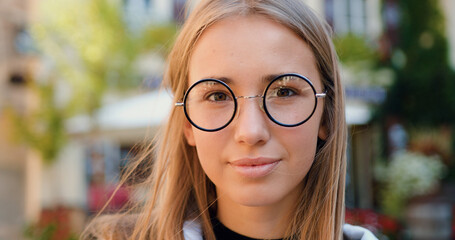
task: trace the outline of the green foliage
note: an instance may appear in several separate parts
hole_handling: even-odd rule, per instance
[[[451,124],[455,122],[455,82],[455,75],[448,65],[448,48],[445,33],[445,22],[440,9],[439,1],[429,0],[423,0],[418,3],[410,0],[399,0],[399,4],[401,16],[398,45],[394,49],[396,55],[402,56],[403,64],[395,65],[390,63],[395,70],[397,78],[394,84],[389,91],[388,98],[384,105],[384,114],[398,116],[406,122],[424,126],[436,126],[442,124]]]
[[[27,239],[40,240],[51,240],[53,236],[57,229],[57,228],[56,224],[50,224],[48,225],[42,229],[38,229],[37,227],[31,226],[26,229],[24,233],[24,234]]]
[[[54,222],[54,223],[47,224],[47,225],[43,227],[39,227],[35,226],[32,225],[26,228],[24,232],[24,236],[26,239],[33,240],[51,240],[56,239],[56,235],[58,228],[58,224]],[[77,238],[73,233],[72,235],[65,239],[63,240],[77,240]]]
[[[130,31],[124,20],[122,5],[122,1],[105,0],[53,1],[47,0],[42,2],[41,13],[38,20],[32,27],[32,33],[42,53],[56,64],[57,69],[54,73],[70,85],[74,95],[69,104],[74,110],[91,113],[100,106],[104,93],[109,89],[122,89],[139,85],[139,77],[134,67],[138,55],[158,48],[164,55],[167,51],[168,42],[173,38],[176,27],[172,25],[150,26],[142,32],[136,34]]]
[[[334,42],[340,61],[343,66],[343,71],[348,77],[350,85],[363,86],[373,86],[388,87],[394,78],[393,72],[388,68],[382,67],[378,65],[379,54],[375,47],[368,42],[364,37],[352,34],[345,35],[334,37]]]
[[[123,12],[122,0],[44,0],[39,2],[37,18],[31,25],[31,32],[43,61],[51,64],[51,71],[47,70],[47,76],[32,80],[29,86],[37,99],[37,105],[27,114],[20,114],[10,111],[10,118],[15,124],[17,138],[38,151],[41,155],[44,161],[50,163],[54,161],[60,150],[64,145],[67,134],[64,124],[66,119],[77,113],[82,113],[92,116],[102,103],[103,97],[107,91],[112,90],[122,91],[139,85],[140,78],[136,64],[141,55],[154,51],[166,55],[176,31],[176,26],[172,24],[153,26],[148,26],[141,32],[131,32],[125,21]],[[60,97],[62,89],[66,89],[65,95]]]
[[[52,81],[45,85],[38,85],[32,82],[29,83],[29,88],[39,101],[34,104],[36,104],[35,108],[25,115],[20,114],[10,109],[6,112],[15,127],[14,131],[17,141],[23,142],[39,152],[44,162],[49,164],[55,159],[59,151],[63,146],[66,139],[66,135],[64,125],[64,120],[67,115],[66,109],[60,107],[54,97],[55,87],[55,82]]]
[[[162,26],[154,26],[146,29],[143,33],[138,42],[144,44],[143,49],[155,49],[162,53],[163,55],[167,55],[171,48],[173,44],[174,36],[178,30],[177,25],[166,25]]]
[[[356,63],[364,61],[370,61],[375,62],[378,56],[371,46],[368,45],[366,39],[363,38],[357,35],[351,34],[346,34],[348,35],[338,36],[334,38],[334,42],[340,61],[344,64],[348,64]]]

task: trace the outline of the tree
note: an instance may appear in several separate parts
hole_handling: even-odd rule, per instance
[[[165,55],[174,35],[176,28],[174,24],[152,26],[148,26],[140,32],[133,32],[126,23],[121,0],[65,0],[55,1],[49,0],[40,2],[37,19],[31,24],[31,32],[36,44],[38,52],[45,63],[50,63],[50,71],[43,77],[33,79],[30,77],[28,85],[37,99],[36,106],[28,113],[24,115],[18,114],[11,111],[11,118],[16,125],[18,138],[39,152],[45,162],[50,163],[54,161],[66,138],[65,120],[77,113],[83,113],[92,116],[102,103],[103,97],[109,89],[125,90],[140,83],[139,76],[135,66],[137,59],[143,54],[152,51]],[[96,123],[92,120],[92,128],[96,128]]]
[[[401,16],[399,27],[399,40],[393,50],[395,56],[392,60],[399,56],[401,61],[390,61],[389,63],[396,73],[396,80],[389,90],[388,97],[383,107],[383,114],[398,117],[404,122],[416,126],[423,126],[434,127],[440,125],[452,125],[455,121],[455,79],[455,75],[448,63],[448,46],[445,34],[445,21],[440,9],[439,1],[429,0],[423,0],[418,2],[407,0],[398,0]]]

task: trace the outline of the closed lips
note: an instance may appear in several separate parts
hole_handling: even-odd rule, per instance
[[[260,157],[262,158],[246,158],[237,160],[230,162],[231,165],[238,166],[256,166],[269,164],[280,161],[280,159],[272,158],[266,158]]]
[[[271,158],[247,158],[245,159],[240,159],[229,163],[232,168],[240,175],[246,178],[257,178],[264,177],[268,175],[273,172],[273,171],[278,165],[281,161],[281,159]]]

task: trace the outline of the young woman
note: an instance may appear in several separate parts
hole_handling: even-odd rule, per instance
[[[321,20],[300,0],[202,0],[192,11],[182,29],[169,58],[165,84],[174,94],[176,103],[163,133],[156,145],[157,152],[150,175],[141,185],[147,188],[147,198],[133,214],[97,218],[88,231],[90,236],[99,239],[252,239],[310,239],[314,240],[343,239],[376,239],[371,233],[361,228],[344,225],[344,213],[346,128],[345,124],[343,90],[341,85],[336,54],[332,44],[329,27]],[[150,149],[140,161],[147,161],[154,152]],[[138,162],[138,166],[144,166],[144,162]]]

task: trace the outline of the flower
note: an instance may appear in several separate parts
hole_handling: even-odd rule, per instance
[[[438,156],[427,156],[416,153],[403,151],[393,155],[390,163],[386,166],[377,165],[375,169],[375,176],[378,181],[382,182],[385,186],[382,192],[382,197],[381,202],[384,212],[393,216],[400,216],[407,200],[413,197],[430,193],[432,191],[437,188],[439,182],[445,171],[445,165],[443,164]]]

